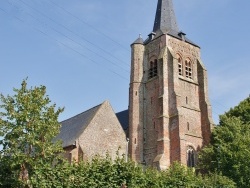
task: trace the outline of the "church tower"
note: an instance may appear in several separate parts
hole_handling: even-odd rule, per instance
[[[204,145],[208,144],[213,124],[212,121],[211,108],[208,97],[207,76],[207,72],[201,60],[200,53],[200,47],[187,38],[185,34],[179,30],[174,13],[172,0],[158,0],[158,2],[153,30],[145,41],[140,36],[131,46],[131,71],[129,97],[129,154],[132,160],[145,165],[157,167],[159,169],[165,169],[176,160],[188,166],[194,166],[196,162],[196,154]]]

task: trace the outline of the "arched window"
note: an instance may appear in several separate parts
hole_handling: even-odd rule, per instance
[[[177,54],[178,66],[178,71],[179,75],[183,76],[181,75],[183,75],[183,70],[182,66],[183,68],[182,64],[182,60],[179,54]]]
[[[189,146],[187,150],[187,166],[190,167],[194,167],[195,165],[195,149],[194,151],[193,147]]]
[[[192,79],[192,67],[190,59],[186,59],[185,62],[185,74],[186,78],[188,78]]]
[[[157,76],[158,73],[157,60],[156,58],[154,61],[150,61],[149,70],[148,74],[148,78],[150,79]]]

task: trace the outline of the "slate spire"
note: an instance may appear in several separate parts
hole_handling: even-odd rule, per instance
[[[160,30],[163,32],[166,32],[171,30],[174,31],[179,32],[179,31],[175,15],[173,7],[173,3],[172,0],[158,0],[158,2],[155,19],[154,25],[153,32]]]

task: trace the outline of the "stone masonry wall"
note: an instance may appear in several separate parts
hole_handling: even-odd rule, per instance
[[[127,153],[127,147],[126,136],[115,114],[112,109],[112,108],[108,102],[104,102],[88,126],[84,131],[82,135],[80,136],[78,141],[82,151],[83,159],[90,159],[96,155],[104,156],[108,153],[113,159],[116,157],[116,153],[119,149],[120,156]]]
[[[143,109],[143,100],[144,102],[143,95],[144,92],[142,80],[143,78],[143,72],[144,50],[144,45],[140,44],[132,44],[131,49],[132,47],[131,68],[130,88],[129,91],[129,157],[133,160],[139,163],[143,163],[143,141],[144,143],[143,136],[144,127],[143,116],[144,116]]]
[[[185,42],[173,38],[169,38],[168,42],[169,46],[173,49],[174,55],[177,54],[182,57],[182,63],[183,75],[179,75],[178,66],[178,62],[176,59],[174,66],[175,81],[174,86],[174,90],[178,98],[177,106],[179,117],[177,122],[178,126],[178,131],[172,134],[174,135],[171,138],[177,137],[178,133],[179,141],[179,147],[176,146],[176,143],[171,140],[172,145],[171,150],[172,162],[175,160],[180,160],[183,164],[187,164],[187,151],[188,147],[192,147],[195,151],[199,151],[202,146],[203,148],[203,139],[204,135],[202,132],[202,127],[203,125],[201,121],[202,117],[200,105],[204,99],[200,97],[200,91],[203,90],[204,85],[199,84],[198,81],[200,79],[198,76],[198,69],[197,60],[200,56],[199,48]],[[190,58],[191,62],[192,74],[192,78],[186,78],[185,73],[185,60]],[[210,137],[210,134],[206,136]],[[208,79],[204,77],[203,79]]]
[[[197,152],[208,142],[211,132],[211,107],[208,100],[207,89],[207,77],[205,68],[200,62],[200,49],[196,46],[175,38],[168,35],[162,35],[145,45],[145,52],[142,44],[140,48],[132,48],[132,66],[130,90],[130,119],[129,134],[132,141],[130,144],[134,143],[130,149],[130,153],[133,159],[142,161],[141,154],[143,154],[143,161],[150,166],[155,166],[161,169],[165,169],[172,163],[177,160],[182,162],[183,164],[187,164],[187,152],[188,148],[192,148]],[[158,75],[149,79],[150,61],[157,59]],[[142,52],[144,52],[142,84],[135,76],[136,74],[141,76],[141,62],[137,60],[142,57]],[[186,67],[185,60],[189,60],[191,69],[191,78],[186,76]],[[182,69],[182,75],[179,75],[179,57],[181,57]],[[138,96],[134,95],[138,91],[142,91]]]

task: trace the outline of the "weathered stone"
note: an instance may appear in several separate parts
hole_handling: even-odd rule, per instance
[[[178,33],[170,29],[164,33],[155,30],[155,34],[151,34],[147,40],[143,43],[133,43],[131,46],[132,51],[131,66],[131,74],[129,98],[129,136],[130,140],[129,147],[129,153],[131,158],[137,162],[156,167],[160,169],[166,169],[169,165],[175,161],[179,161],[184,164],[187,164],[188,156],[188,152],[191,150],[197,153],[204,145],[209,143],[212,125],[211,107],[208,99],[207,80],[207,75],[206,70],[200,59],[200,48],[195,44],[185,38],[184,33]],[[161,11],[171,10],[171,6],[165,9],[161,7]],[[166,0],[167,4],[171,5],[170,0]],[[171,16],[171,14],[159,14],[157,15],[164,15]],[[157,70],[157,74],[154,74],[154,70]],[[173,19],[168,17],[165,20]],[[158,6],[162,4],[158,2]]]

